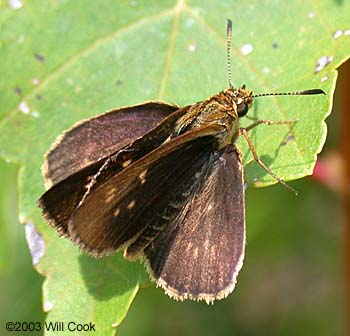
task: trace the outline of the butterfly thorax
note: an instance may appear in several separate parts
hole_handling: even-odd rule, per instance
[[[190,130],[201,127],[212,125],[217,125],[222,126],[222,132],[217,133],[217,147],[222,148],[229,144],[233,144],[238,135],[239,123],[238,119],[246,114],[252,102],[252,96],[251,92],[245,89],[245,85],[237,89],[229,88],[205,100],[186,107],[188,110],[177,122],[175,127],[177,134],[182,134]]]

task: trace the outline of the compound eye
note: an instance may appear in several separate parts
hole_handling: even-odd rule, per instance
[[[249,108],[247,103],[246,102],[242,102],[244,103],[239,104],[237,108],[237,112],[239,117],[242,117],[246,115],[248,111]]]

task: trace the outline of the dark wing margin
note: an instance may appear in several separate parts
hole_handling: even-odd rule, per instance
[[[179,107],[160,102],[149,102],[138,105],[116,109],[107,112],[90,119],[85,120],[78,123],[58,137],[46,155],[43,170],[46,186],[50,187],[101,158],[105,157],[115,152],[134,141],[155,127],[165,118],[178,109]]]
[[[208,303],[224,298],[233,291],[238,273],[242,266],[245,247],[245,220],[243,170],[240,154],[234,145],[229,145],[217,153],[213,152],[210,165],[206,168],[206,173],[196,189],[191,195],[174,221],[167,226],[149,246],[145,249],[144,253],[149,272],[156,282],[158,286],[162,287],[169,296],[179,300],[191,299],[196,300],[204,300]]]
[[[86,195],[81,203],[73,213],[68,224],[69,237],[86,252],[97,257],[112,253],[126,247],[134,242],[145,229],[160,221],[165,220],[162,212],[174,196],[181,191],[181,185],[186,184],[191,180],[201,166],[206,162],[216,140],[215,136],[224,129],[220,126],[207,126],[185,134],[175,138],[156,149],[110,178]]]

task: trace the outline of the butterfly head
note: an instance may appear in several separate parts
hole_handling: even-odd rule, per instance
[[[237,111],[238,116],[241,117],[245,116],[248,112],[248,111],[252,104],[253,98],[252,93],[253,92],[246,89],[245,85],[241,86],[243,87],[235,88],[228,88],[225,92],[226,95],[228,95],[230,100],[233,105],[236,105]]]

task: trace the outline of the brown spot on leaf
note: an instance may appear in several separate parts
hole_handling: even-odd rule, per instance
[[[35,53],[34,55],[35,59],[42,63],[45,61],[45,57],[42,55],[38,53]]]

